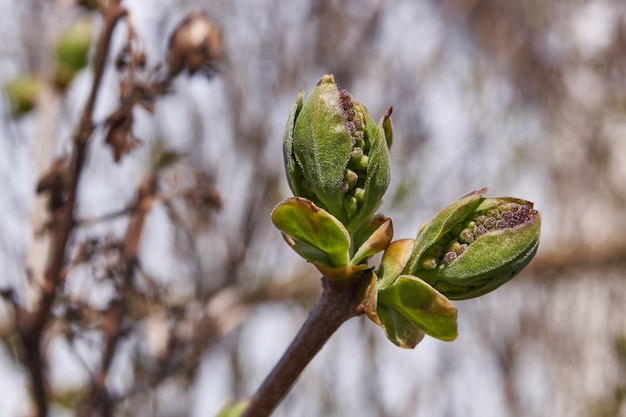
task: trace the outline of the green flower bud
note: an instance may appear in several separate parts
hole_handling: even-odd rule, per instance
[[[337,86],[332,75],[324,75],[305,102],[301,92],[289,117],[284,136],[284,158],[290,188],[296,196],[305,197],[330,213],[342,222],[351,233],[370,220],[379,206],[390,180],[390,166],[387,136],[391,137],[391,124],[388,112],[378,125],[373,121],[366,108],[346,91]]]
[[[87,18],[80,18],[71,25],[60,37],[56,45],[56,60],[55,81],[58,87],[62,89],[66,88],[77,73],[87,66],[89,52],[93,37],[93,29],[91,20]]]
[[[411,257],[402,273],[417,276],[451,299],[466,299],[476,297],[492,291],[508,281],[525,267],[533,257],[538,247],[541,221],[541,214],[533,208],[533,203],[513,198],[489,198],[481,197],[487,189],[482,189],[467,196],[443,210],[419,231]]]
[[[20,117],[31,111],[36,105],[38,96],[43,89],[43,83],[36,77],[29,75],[22,75],[11,80],[6,84],[5,84],[3,89],[9,101],[11,107],[11,111],[14,117]]]

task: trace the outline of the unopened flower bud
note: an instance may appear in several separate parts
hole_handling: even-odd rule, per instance
[[[510,198],[486,198],[482,196],[486,189],[472,193],[443,210],[421,229],[418,234],[411,258],[403,273],[416,276],[427,282],[450,299],[464,299],[476,297],[491,291],[508,281],[525,267],[535,254],[539,243],[541,217],[531,202]],[[442,254],[441,247],[447,248]],[[437,267],[430,267],[436,263]]]
[[[7,97],[10,104],[12,114],[16,117],[20,117],[31,111],[36,105],[39,95],[43,89],[43,85],[42,81],[34,76],[28,75],[23,75],[13,79],[3,86],[3,90]]]
[[[77,73],[88,65],[89,52],[93,37],[93,28],[92,21],[86,16],[75,21],[59,38],[56,45],[56,53],[55,84],[62,89],[66,88],[73,79]]]
[[[438,258],[434,257],[427,257],[423,259],[421,264],[421,268],[426,269],[430,269],[430,270],[434,269],[439,265],[440,261]]]
[[[459,237],[459,242],[468,244],[474,241],[474,236],[472,232],[468,229],[464,229],[461,233]]]
[[[305,102],[301,93],[289,117],[284,137],[284,155],[289,185],[296,196],[305,197],[338,218],[352,234],[362,225],[370,220],[379,206],[390,179],[390,167],[387,134],[391,135],[391,126],[388,113],[378,125],[371,118],[366,108],[346,91],[337,86],[332,75],[324,75]]]

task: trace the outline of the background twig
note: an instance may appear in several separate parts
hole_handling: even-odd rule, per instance
[[[104,29],[100,37],[96,51],[93,83],[77,129],[74,138],[73,154],[70,163],[70,177],[69,186],[64,195],[66,199],[53,205],[51,225],[51,244],[41,292],[41,298],[33,311],[22,315],[18,320],[18,327],[26,352],[39,417],[46,417],[48,413],[48,401],[44,373],[46,368],[41,349],[42,333],[48,321],[57,290],[63,279],[64,270],[67,260],[67,245],[74,226],[74,219],[77,191],[87,149],[88,140],[93,131],[93,113],[100,89],[100,84],[109,52],[111,37],[116,24],[125,12],[120,8],[119,1],[109,1],[103,12],[105,19]]]

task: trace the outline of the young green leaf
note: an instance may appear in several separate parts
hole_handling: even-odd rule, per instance
[[[398,328],[398,326],[407,323],[398,319],[396,314],[390,314],[389,309],[394,310],[405,318],[412,326],[416,326],[431,337],[446,341],[453,341],[457,336],[457,310],[448,299],[425,282],[416,277],[408,275],[401,275],[388,287],[379,291],[377,312],[380,320],[387,334],[389,335],[388,327],[393,329],[392,334],[403,334],[411,331],[410,328]],[[394,318],[392,322],[388,321],[388,317]]]
[[[415,243],[415,239],[403,239],[392,242],[385,251],[382,258],[378,273],[379,279],[378,285],[379,289],[384,289],[393,283],[402,273],[411,255]]]
[[[424,337],[425,333],[415,324],[408,319],[398,310],[392,307],[379,305],[377,308],[377,317],[383,328],[388,339],[398,346],[407,349],[413,349]]]
[[[369,234],[369,236],[357,250],[353,257],[350,261],[350,265],[356,265],[366,260],[377,253],[387,248],[393,237],[393,227],[391,219],[377,216],[369,223],[378,227]]]
[[[342,267],[347,265],[349,260],[350,237],[346,229],[336,218],[307,199],[298,197],[292,197],[278,204],[271,214],[273,224],[284,234],[285,239],[290,246],[307,261],[331,267]]]

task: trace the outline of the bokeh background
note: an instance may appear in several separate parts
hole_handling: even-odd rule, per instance
[[[368,107],[375,120],[393,105],[392,182],[381,211],[393,218],[396,238],[411,237],[436,211],[470,191],[487,185],[491,196],[509,195],[532,200],[543,214],[542,240],[538,254],[527,270],[501,289],[478,299],[458,303],[460,336],[451,344],[427,338],[413,350],[401,350],[387,341],[382,331],[364,318],[354,319],[341,328],[307,369],[275,416],[494,416],[625,417],[626,408],[626,3],[618,0],[504,2],[496,0],[393,1],[385,0],[220,0],[216,1],[124,0],[152,71],[164,61],[173,28],[192,10],[204,10],[223,32],[224,52],[212,76],[182,74],[173,81],[172,92],[157,100],[152,113],[136,107],[132,132],[142,142],[116,164],[100,128],[93,135],[79,190],[77,226],[67,251],[70,260],[88,243],[98,253],[87,262],[71,264],[44,341],[53,416],[72,416],[98,366],[103,339],[98,319],[72,318],[66,312],[77,303],[98,315],[108,307],[115,293],[106,273],[115,261],[109,253],[126,231],[128,215],[106,217],[129,206],[148,173],[157,171],[161,190],[210,185],[220,194],[221,211],[201,204],[157,203],[148,214],[141,238],[140,265],[134,277],[125,326],[106,384],[119,416],[214,416],[226,401],[251,395],[294,336],[319,292],[319,274],[290,251],[268,219],[272,207],[289,193],[282,166],[282,130],[299,90],[308,92],[326,72]],[[0,289],[12,289],[26,307],[34,299],[46,254],[45,234],[46,204],[33,190],[54,159],[66,154],[92,79],[89,67],[75,78],[66,93],[44,93],[35,110],[16,120],[4,96],[0,104]],[[1,0],[0,5],[0,81],[3,85],[21,73],[47,74],[54,37],[79,14],[89,14],[96,32],[103,26],[97,13],[80,10],[71,1]],[[0,300],[0,416],[30,416],[35,414],[11,303]],[[101,125],[117,107],[120,74],[112,63],[124,45],[128,28],[118,25],[94,118]],[[156,148],[178,153],[178,162],[156,170],[152,160]]]

